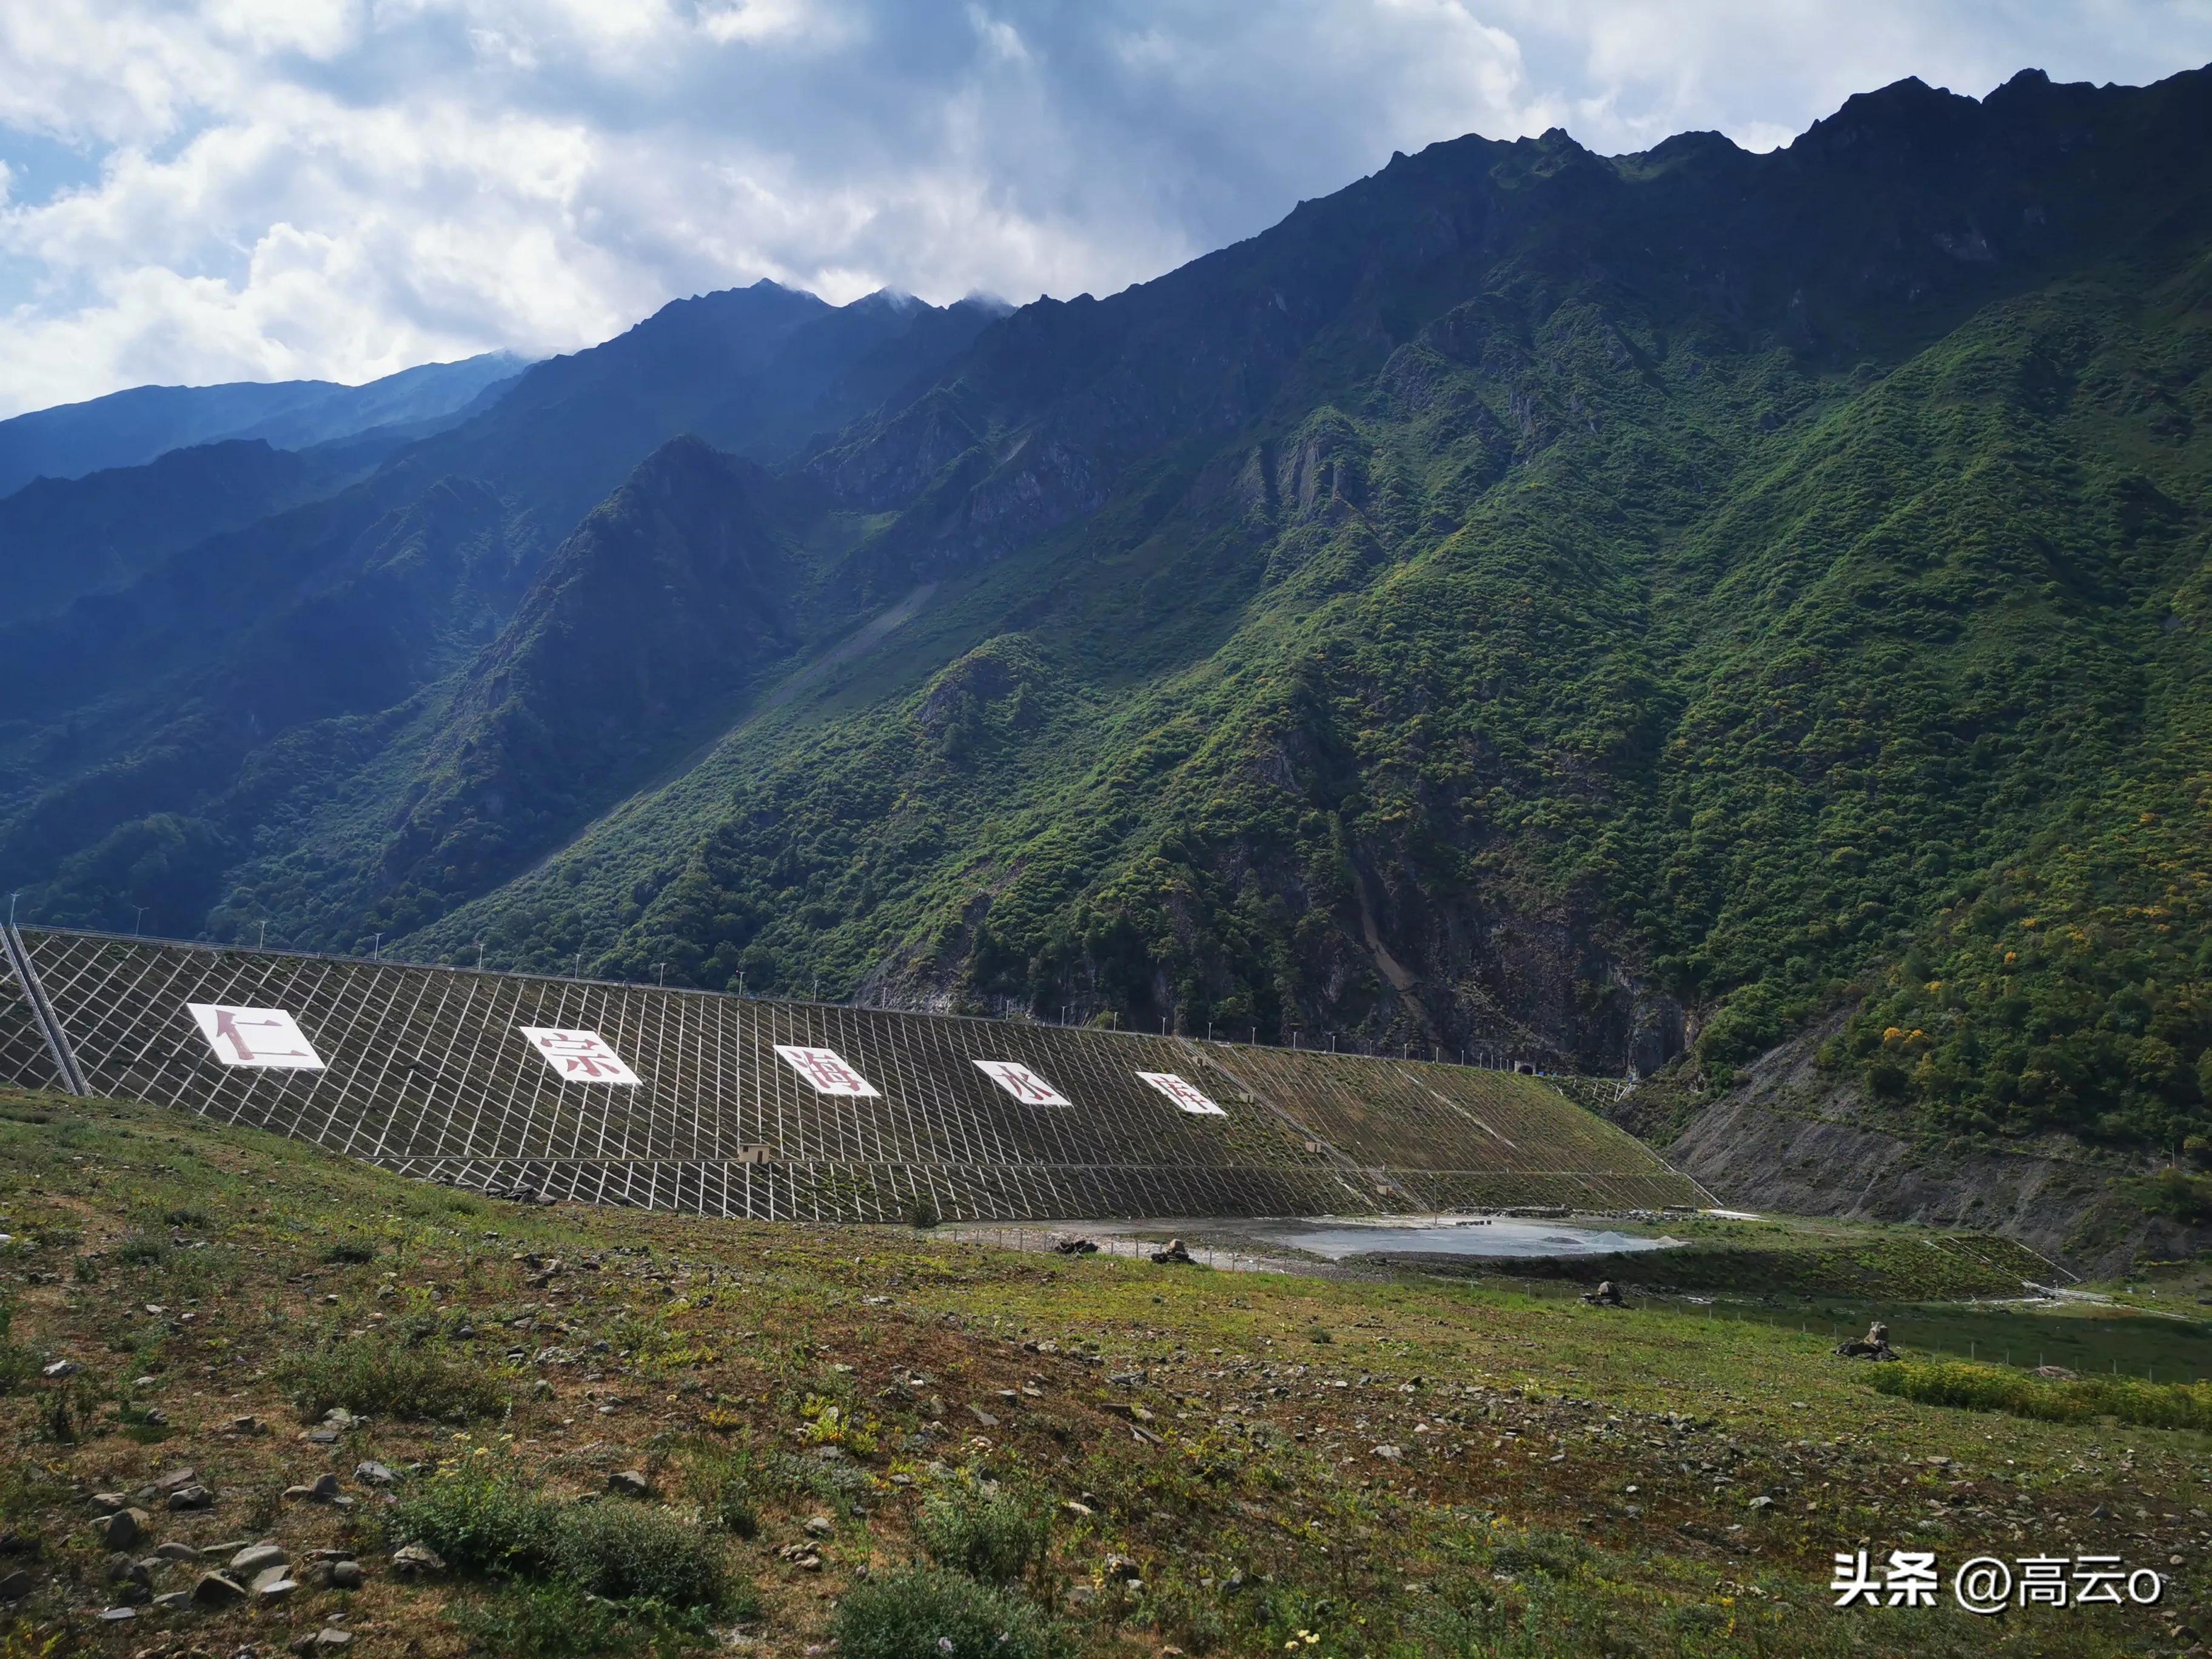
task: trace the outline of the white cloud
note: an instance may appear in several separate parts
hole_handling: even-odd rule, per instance
[[[0,9],[0,414],[142,382],[312,375],[353,380],[494,346],[545,353],[599,340],[673,296],[770,276],[842,300],[886,285],[942,301],[965,293],[1109,292],[1263,226],[1405,150],[1473,130],[1507,137],[1561,124],[1598,149],[1639,149],[1686,126],[1718,127],[1753,148],[1783,142],[1850,94],[1908,73],[1977,94],[2033,61],[2066,78],[2148,79],[2212,55],[2212,14],[2193,3],[1758,0],[1280,0],[1257,7],[1176,0],[40,0]]]

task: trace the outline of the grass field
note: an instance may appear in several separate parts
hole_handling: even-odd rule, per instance
[[[732,1646],[781,1659],[1019,1659],[1081,1655],[1553,1655],[2134,1654],[2190,1650],[2204,1582],[2208,1441],[2200,1431],[2021,1414],[2037,1380],[1926,1383],[1987,1399],[1972,1409],[1875,1391],[1875,1368],[1832,1358],[1827,1338],[1655,1299],[1615,1312],[1474,1280],[1320,1279],[1038,1256],[890,1228],[803,1228],[568,1206],[515,1206],[392,1176],[300,1144],[149,1107],[0,1096],[0,1271],[10,1317],[0,1361],[0,1590],[27,1593],[0,1622],[0,1654],[274,1655],[303,1639],[368,1655],[576,1655]],[[2081,1553],[2173,1575],[2158,1607],[2029,1608],[1977,1619],[1948,1604],[1949,1571],[1969,1557]],[[1832,1607],[1832,1555],[1935,1551],[1946,1590],[1937,1607]],[[299,1589],[211,1612],[159,1606],[244,1546],[267,1540],[286,1555]],[[120,1552],[95,1534],[101,1492],[137,1503],[144,1532]],[[154,1483],[188,1467],[210,1506],[170,1511]],[[321,1588],[316,1550],[361,1564],[360,1589]],[[404,1542],[428,1544],[445,1568],[410,1579],[392,1559]],[[330,1474],[347,1504],[285,1494]]]

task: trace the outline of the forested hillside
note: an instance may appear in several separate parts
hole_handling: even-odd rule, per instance
[[[40,866],[40,915],[113,923],[150,901],[170,930],[347,949],[374,930],[422,958],[472,958],[726,985],[1316,1041],[1514,1051],[1564,1068],[1649,1072],[1678,1060],[1706,1088],[1820,1018],[1844,1017],[1820,1065],[1905,1121],[2000,1140],[2052,1132],[2141,1154],[2212,1134],[2212,823],[2205,739],[2212,690],[2212,76],[2100,90],[2023,76],[1978,103],[1908,82],[1859,99],[1772,155],[1687,134],[1640,156],[1599,158],[1568,138],[1443,143],[1296,212],[1267,234],[1117,296],[1026,306],[895,386],[864,376],[868,413],[739,470],[681,445],[656,457],[561,550],[511,567],[533,586],[496,612],[496,635],[262,751],[220,796],[185,793],[76,850],[31,838],[40,762],[19,747],[19,807],[0,848]],[[155,825],[205,852],[188,884],[137,848]],[[494,515],[514,535],[528,490],[508,482]]]

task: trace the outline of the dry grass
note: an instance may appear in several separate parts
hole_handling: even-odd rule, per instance
[[[2185,1556],[2171,1606],[2197,1595],[2206,1443],[2194,1431],[2034,1421],[1884,1396],[1817,1337],[1646,1309],[1621,1314],[1442,1281],[1346,1283],[1022,1255],[895,1230],[777,1229],[613,1212],[506,1207],[406,1183],[300,1146],[138,1108],[15,1109],[0,1103],[0,1230],[47,1241],[0,1258],[18,1344],[81,1364],[90,1419],[73,1445],[46,1435],[42,1378],[0,1400],[0,1529],[37,1545],[26,1631],[67,1633],[70,1651],[178,1656],[281,1644],[343,1610],[360,1655],[572,1654],[708,1642],[757,1596],[753,1652],[796,1659],[879,1602],[854,1593],[933,1555],[967,1583],[1008,1577],[1036,1643],[1099,1655],[1312,1653],[1321,1659],[1423,1654],[1835,1655],[1895,1651],[1904,1618],[1844,1619],[1826,1605],[1830,1554],[1838,1548],[1935,1547],[1942,1556],[2118,1548],[2140,1565]],[[112,1598],[79,1492],[135,1488],[186,1463],[218,1494],[211,1511],[155,1515],[157,1538],[196,1544],[270,1535],[293,1550],[359,1549],[371,1576],[356,1595],[310,1589],[270,1613],[153,1615],[117,1630],[89,1617]],[[376,1410],[330,1447],[301,1439],[286,1379],[335,1330],[337,1340],[502,1380],[499,1413],[463,1430]],[[520,1559],[456,1550],[453,1577],[404,1584],[383,1565],[391,1515],[420,1515],[443,1464],[507,1468],[548,1530]],[[2173,1651],[2157,1613],[2124,1607],[2094,1620],[1979,1621],[1943,1608],[1907,1617],[1917,1653]],[[70,1252],[106,1249],[141,1216],[191,1200],[207,1226],[164,1232],[169,1254],[76,1284]],[[724,1613],[691,1617],[668,1602],[694,1570],[725,1578]],[[635,1525],[586,1572],[557,1537]],[[343,1509],[282,1497],[327,1469],[357,1502]],[[370,1457],[398,1471],[397,1511],[352,1470]],[[323,1261],[329,1239],[375,1234],[374,1261]],[[601,1495],[624,1469],[649,1481],[642,1502]],[[702,1553],[658,1578],[679,1530]],[[190,1570],[163,1569],[156,1590],[185,1587]],[[577,1601],[580,1583],[630,1602]],[[248,1413],[270,1431],[228,1432]]]

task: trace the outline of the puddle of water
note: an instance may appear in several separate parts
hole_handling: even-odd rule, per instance
[[[1477,1224],[1429,1226],[1286,1226],[1264,1231],[1259,1236],[1336,1261],[1358,1255],[1381,1253],[1518,1258],[1567,1256],[1650,1250],[1677,1245],[1680,1241],[1502,1218]]]

